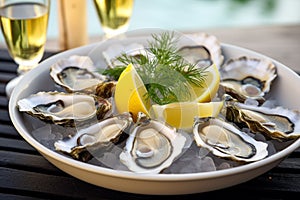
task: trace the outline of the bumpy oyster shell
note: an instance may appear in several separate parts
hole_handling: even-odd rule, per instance
[[[268,144],[261,142],[257,141],[245,133],[236,128],[235,126],[227,122],[217,118],[196,118],[193,128],[194,138],[198,146],[206,148],[210,151],[215,155],[223,158],[227,158],[238,161],[249,162],[260,160],[266,157],[268,154],[267,148]]]
[[[192,34],[187,34],[182,37],[178,37],[181,39],[178,42],[178,54],[183,56],[187,61],[193,63],[197,63],[199,67],[206,67],[211,65],[214,63],[219,68],[222,64],[224,60],[224,55],[223,57],[220,43],[216,37],[203,32]],[[133,43],[129,45],[123,45],[119,44],[113,45],[103,52],[103,55],[109,67],[112,68],[121,65],[125,65],[117,60],[116,61],[116,57],[120,56],[123,52],[129,56],[137,57],[138,56],[144,56],[150,59],[155,56],[149,51],[148,47],[137,43]],[[193,45],[187,45],[193,43]]]
[[[75,123],[79,122],[78,123],[97,117],[97,119],[102,119],[111,110],[112,104],[107,100],[93,95],[89,95],[81,93],[65,93],[53,91],[54,92],[39,92],[23,99],[19,100],[17,105],[20,112],[25,112],[44,121],[48,122],[52,122],[59,125],[68,126],[75,126]]]
[[[257,100],[261,105],[265,100],[264,95],[269,92],[272,83],[277,76],[277,70],[275,65],[271,61],[262,59],[254,58],[250,58],[243,56],[242,57],[230,59],[222,66],[220,70],[221,80],[220,85],[224,87],[225,92],[230,95],[237,99],[242,103],[249,98]]]
[[[131,171],[139,173],[160,173],[164,169],[170,166],[173,162],[181,153],[184,147],[186,139],[183,135],[177,132],[175,128],[172,128],[158,121],[147,118],[143,113],[139,113],[139,118],[137,123],[133,130],[130,133],[130,135],[126,142],[126,145],[123,151],[120,155],[120,161],[128,167]]]
[[[150,54],[142,44],[134,43],[126,45],[119,44],[116,44],[109,46],[106,50],[102,52],[102,54],[109,68],[113,68],[119,66],[124,66],[124,63],[121,62],[117,60],[117,57],[121,56],[122,54],[126,54],[130,56],[141,56],[141,55],[145,56],[149,56]]]
[[[77,92],[86,91],[91,93],[94,91],[94,87],[100,83],[104,82],[106,79],[106,77],[97,73],[97,70],[92,61],[88,56],[83,56],[73,55],[68,58],[62,59],[58,61],[58,62],[51,66],[50,71],[50,75],[56,84],[64,88],[68,92]]]
[[[249,128],[252,132],[257,133],[263,133],[266,137],[282,141],[299,138],[300,136],[300,115],[299,111],[295,111],[284,108],[280,106],[272,108],[262,106],[258,106],[248,105],[237,102],[233,99],[229,98],[225,104],[226,110],[226,119],[233,122],[242,128]]]
[[[194,45],[190,46],[187,45],[182,42],[181,46],[178,51],[179,54],[183,56],[186,60],[192,63],[197,63],[199,67],[207,67],[213,64],[214,63],[219,69],[221,65],[222,65],[224,60],[224,56],[222,54],[221,46],[219,41],[214,35],[210,35],[206,33],[202,32],[193,34],[188,34],[185,36],[191,40],[186,43],[194,43]]]
[[[109,150],[112,147],[125,140],[128,136],[128,131],[133,122],[131,115],[128,113],[123,113],[103,120],[86,128],[79,130],[75,135],[65,139],[61,140],[54,143],[55,149],[69,155],[78,160],[86,162],[95,156],[93,155],[100,156],[104,152]]]
[[[118,81],[107,81],[109,82],[104,82],[100,83],[95,87],[95,91],[94,94],[97,96],[107,99],[113,96],[117,82]]]

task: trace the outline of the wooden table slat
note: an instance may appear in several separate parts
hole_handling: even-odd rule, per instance
[[[6,123],[11,122],[9,115],[9,114],[8,110],[0,109],[0,121],[4,122],[8,122]]]
[[[1,136],[1,137],[5,137],[14,138],[22,139],[22,138],[16,130],[12,125],[2,124],[0,124]]]
[[[35,148],[34,148],[30,145],[24,140],[12,139],[8,138],[4,138],[0,137],[0,150],[9,150],[19,152],[23,152],[35,154],[39,154],[38,153]]]
[[[0,150],[0,166],[4,167],[8,167],[30,171],[33,171],[43,173],[59,175],[64,175],[65,177],[65,173],[60,170],[47,161],[42,155],[35,155],[17,152],[6,151]]]
[[[0,96],[0,109],[1,107],[6,109],[7,110],[8,109],[8,105],[9,101],[7,97],[5,96]]]
[[[11,200],[35,200],[50,199],[46,197],[45,198],[39,197],[32,197],[31,195],[25,196],[26,195],[21,195],[19,191],[13,191],[12,194],[4,193],[0,193],[0,199]],[[4,192],[8,192],[7,188]],[[1,187],[0,190],[1,192]],[[17,193],[19,194],[16,194]]]
[[[3,72],[5,73],[16,74],[17,66],[17,64],[12,62],[4,61],[0,58],[0,70],[1,74]]]

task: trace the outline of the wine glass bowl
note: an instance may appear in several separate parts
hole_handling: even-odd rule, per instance
[[[94,3],[99,19],[106,38],[109,38],[114,36],[120,34],[124,33],[128,28],[133,9],[134,0],[94,0]]]
[[[36,67],[42,58],[44,51],[46,40],[50,2],[50,0],[0,0],[0,21],[2,33],[3,33],[8,50],[11,56],[18,65],[19,65],[17,71],[18,75],[22,75],[33,68]],[[9,86],[10,82],[7,87],[15,87],[10,85]],[[16,84],[15,81],[12,83]]]

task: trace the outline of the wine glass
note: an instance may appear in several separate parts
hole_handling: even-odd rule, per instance
[[[131,17],[133,8],[134,0],[94,0],[94,4],[103,30],[106,38],[110,38],[116,35],[124,33],[128,29],[129,25],[130,17]]]
[[[18,65],[18,69],[17,70],[18,76],[7,84],[6,89],[7,96],[9,97],[13,89],[20,79],[24,74],[38,65],[44,53],[48,23],[48,19],[50,4],[50,0],[0,0],[0,19],[1,29],[4,36],[7,47],[11,56]]]

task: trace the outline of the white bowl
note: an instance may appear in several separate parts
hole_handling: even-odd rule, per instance
[[[106,188],[132,193],[147,194],[187,194],[205,192],[224,188],[247,181],[264,173],[276,166],[287,156],[295,150],[300,147],[300,138],[284,149],[271,156],[256,162],[228,169],[209,172],[182,174],[166,174],[144,175],[123,171],[117,171],[85,163],[72,159],[47,148],[37,141],[31,134],[30,126],[26,122],[26,114],[20,113],[16,106],[18,100],[36,92],[44,90],[53,90],[54,86],[53,82],[49,75],[49,67],[60,59],[68,57],[72,55],[88,55],[98,64],[100,52],[105,49],[110,45],[110,41],[89,45],[63,52],[49,58],[41,63],[38,67],[27,73],[14,90],[9,103],[9,110],[11,119],[17,130],[24,139],[36,149],[50,162],[63,171],[77,178],[92,184]],[[300,84],[300,80],[299,76],[287,67],[280,63],[270,58],[274,62],[278,69],[279,76],[272,88],[271,96],[276,98],[279,103],[284,107],[292,109],[296,109],[300,108],[300,94],[298,88]],[[222,49],[225,57],[253,56],[258,58],[267,56],[245,49],[227,44],[222,44]],[[145,38],[138,37],[124,40],[129,43],[134,42],[144,42]]]

